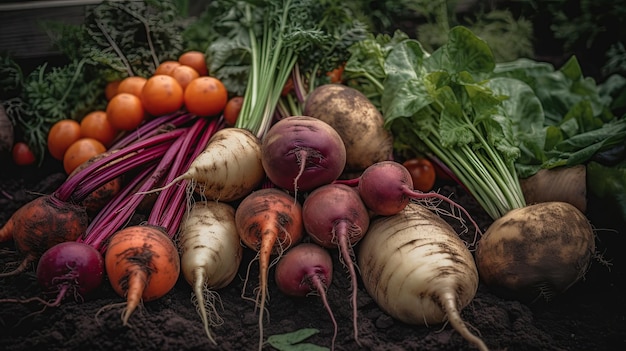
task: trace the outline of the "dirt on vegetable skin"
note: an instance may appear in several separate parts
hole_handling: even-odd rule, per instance
[[[108,280],[91,294],[66,300],[57,308],[43,308],[35,303],[26,304],[4,303],[0,307],[0,350],[44,350],[239,350],[256,348],[258,340],[258,315],[253,303],[240,297],[247,274],[250,280],[245,291],[245,297],[254,297],[253,287],[257,285],[258,268],[253,264],[249,273],[245,271],[256,253],[246,249],[238,274],[231,284],[219,291],[223,306],[220,312],[224,322],[213,329],[218,346],[212,345],[203,330],[202,323],[191,300],[191,288],[182,277],[167,295],[155,301],[147,302],[130,318],[128,326],[123,326],[120,309],[113,306],[124,301],[112,288]],[[550,301],[522,302],[499,297],[481,283],[475,298],[462,312],[462,318],[482,337],[491,350],[621,350],[626,348],[626,310],[624,270],[626,259],[621,252],[626,240],[623,224],[602,216],[602,204],[590,199],[588,212],[597,236],[597,251],[602,259],[594,259],[584,279],[563,294]],[[328,299],[339,326],[335,350],[471,350],[475,349],[449,326],[435,325],[429,327],[413,326],[396,321],[380,310],[359,281],[358,301],[361,347],[353,341],[350,281],[336,252],[331,251],[334,262],[334,279],[328,290]],[[318,297],[290,297],[279,291],[270,273],[268,310],[269,322],[265,323],[265,338],[306,328],[314,328],[320,331],[303,342],[329,348],[333,332],[332,322]],[[0,176],[0,223],[4,223],[17,208],[37,196],[54,191],[66,178],[62,169],[52,164],[42,168],[22,168],[7,166]],[[26,273],[0,281],[0,298],[25,298],[41,294],[32,266]],[[484,230],[491,222],[472,197],[455,184],[438,182],[434,188],[463,205]],[[12,269],[18,260],[13,243],[0,243],[0,266],[3,270]],[[143,215],[135,215],[133,222],[145,220]],[[269,344],[264,349],[275,350]],[[451,226],[459,225],[452,219]]]

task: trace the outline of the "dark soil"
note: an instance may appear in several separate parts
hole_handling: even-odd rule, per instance
[[[239,276],[227,287],[219,291],[223,304],[223,325],[215,328],[214,333],[219,346],[214,346],[208,341],[195,308],[191,302],[191,289],[181,277],[174,289],[161,299],[147,303],[132,315],[129,326],[122,326],[120,307],[110,308],[95,316],[101,308],[124,301],[105,281],[102,287],[81,301],[65,300],[60,307],[43,309],[37,304],[0,303],[0,350],[31,350],[253,350],[258,346],[257,314],[252,303],[241,297],[246,268],[253,254],[246,249]],[[588,215],[597,231],[597,251],[612,264],[608,267],[596,259],[584,279],[565,293],[549,302],[528,303],[500,298],[481,285],[473,302],[461,312],[465,321],[478,331],[492,350],[626,350],[626,306],[624,282],[625,255],[621,251],[625,241],[624,225],[602,215],[608,212],[601,203],[590,198]],[[339,324],[336,350],[468,350],[475,349],[448,325],[416,326],[400,323],[382,312],[360,285],[358,292],[361,347],[353,340],[349,281],[347,273],[334,252],[335,268],[334,279],[328,291],[330,303]],[[320,329],[307,342],[325,347],[329,346],[333,331],[331,322],[318,297],[294,298],[282,295],[271,279],[268,321],[265,325],[265,337],[291,332],[304,328]],[[3,161],[0,182],[0,223],[4,223],[17,208],[40,194],[51,192],[65,180],[61,167],[48,165],[41,168],[13,169],[8,161]],[[0,298],[23,298],[42,295],[32,269],[19,276],[0,280]],[[440,183],[436,185],[442,194],[454,193],[453,198],[466,207],[485,229],[491,222],[474,200],[454,184]],[[10,270],[18,259],[11,243],[2,243],[1,248],[0,269]],[[253,264],[252,280],[246,295],[251,296],[257,273]]]

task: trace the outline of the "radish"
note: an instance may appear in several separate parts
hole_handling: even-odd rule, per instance
[[[414,190],[413,183],[410,172],[401,163],[394,161],[381,161],[370,166],[361,174],[358,184],[358,189],[361,197],[366,206],[375,214],[384,216],[396,214],[406,207],[412,199],[424,202],[422,204],[427,205],[427,200],[435,199],[449,203],[452,207],[460,210],[471,222],[479,235],[481,230],[478,225],[464,208],[447,197],[435,192],[424,193]],[[436,209],[436,206],[428,205],[431,208]]]
[[[44,292],[57,294],[55,300],[50,302],[38,297],[23,300],[9,299],[2,299],[0,302],[18,302],[25,303],[33,301],[37,301],[49,307],[59,306],[62,300],[68,296],[80,298],[99,287],[103,281],[104,271],[104,262],[101,253],[91,246],[73,241],[68,241],[54,245],[42,254],[37,265],[36,274],[37,280]]]
[[[274,124],[268,131],[262,141],[262,163],[268,178],[277,186],[287,190],[297,195],[298,191],[308,192],[322,185],[331,183],[339,177],[343,171],[346,163],[346,151],[344,143],[338,133],[328,124],[316,118],[305,116],[291,116],[283,119]]]
[[[220,296],[214,291],[228,285],[235,277],[242,259],[242,248],[235,224],[235,209],[230,205],[215,201],[195,202],[182,222],[178,242],[181,258],[181,270],[186,280],[193,288],[194,301],[203,323],[205,331],[211,342],[216,343],[210,332],[210,327],[219,324],[220,319],[215,306]]]
[[[353,188],[343,184],[328,184],[319,187],[311,192],[303,203],[303,221],[306,232],[310,235],[313,241],[324,247],[329,248],[335,247],[339,249],[341,260],[347,267],[350,274],[352,285],[352,297],[354,338],[359,344],[357,321],[357,274],[354,267],[352,246],[356,244],[366,233],[370,223],[370,219],[368,211],[357,191]]]
[[[472,301],[476,293],[479,281],[478,272],[471,253],[449,224],[431,211],[417,203],[409,203],[404,209],[395,215],[378,217],[372,220],[367,234],[360,243],[357,258],[365,288],[382,310],[397,319],[408,324],[425,325],[447,322],[467,340],[483,351],[489,350],[483,340],[471,333],[460,314],[460,310]]]
[[[166,188],[182,180],[189,180],[189,186],[193,188],[206,199],[227,202],[238,200],[244,197],[257,187],[265,177],[265,173],[261,160],[261,141],[248,130],[239,128],[225,128],[219,130],[210,138],[205,150],[194,160],[188,170],[164,187],[150,192],[155,192]]]
[[[311,294],[316,294],[320,296],[332,322],[334,327],[334,332],[331,343],[331,350],[334,349],[335,340],[337,335],[337,324],[333,313],[328,302],[326,292],[332,281],[333,266],[331,257],[328,251],[317,244],[311,243],[302,243],[294,247],[287,252],[276,265],[275,274],[275,280],[278,288],[284,293],[290,296],[307,296]]]
[[[304,230],[302,220],[302,208],[295,198],[282,189],[272,188],[265,188],[252,192],[242,200],[235,212],[235,221],[238,233],[242,242],[249,248],[257,252],[257,257],[259,264],[259,288],[257,294],[256,302],[259,309],[259,351],[263,349],[263,318],[268,289],[268,272],[271,266],[277,259],[271,262],[270,259],[272,255],[282,256],[285,251],[302,240]]]

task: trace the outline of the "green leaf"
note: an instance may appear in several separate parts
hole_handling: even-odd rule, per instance
[[[309,343],[301,343],[305,340],[313,335],[317,334],[320,330],[311,328],[305,328],[289,333],[275,335],[269,336],[266,342],[279,351],[324,351],[329,350],[328,348]]]
[[[626,223],[626,180],[626,160],[619,164],[609,167],[596,162],[590,162],[587,166],[587,179],[588,191],[602,200],[606,207],[611,212],[615,212],[620,217],[622,222]]]
[[[486,42],[478,37],[468,28],[462,26],[458,26],[451,29],[448,36],[448,43],[442,47],[447,57],[446,65],[449,71],[456,73],[466,71],[473,73],[487,73],[493,71],[496,63],[491,50]],[[442,66],[445,64],[442,61]]]

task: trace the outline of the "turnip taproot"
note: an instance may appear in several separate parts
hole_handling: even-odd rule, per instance
[[[259,264],[259,287],[256,299],[256,303],[259,310],[259,351],[263,346],[263,319],[268,289],[268,275],[271,264],[270,259],[272,255],[282,256],[285,251],[302,240],[304,231],[302,219],[302,208],[295,198],[283,190],[275,188],[264,188],[252,192],[243,199],[237,208],[235,214],[235,221],[238,233],[243,243],[249,248],[256,251]]]
[[[148,302],[163,296],[173,288],[179,276],[180,270],[180,258],[175,245],[160,227],[149,225],[135,225],[123,228],[112,235],[109,242],[104,255],[106,273],[115,292],[119,295],[126,298],[125,307],[122,314],[123,325],[127,325],[131,315],[142,301]]]
[[[275,185],[289,191],[297,196],[298,191],[307,192],[325,184],[329,184],[340,176],[344,169],[346,160],[346,150],[341,138],[331,126],[321,120],[307,116],[290,116],[279,121],[270,128],[262,140],[262,163],[268,177]]]
[[[360,243],[357,258],[364,286],[367,291],[382,309],[394,318],[406,323],[420,325],[438,324],[446,321],[467,340],[483,351],[488,350],[484,342],[470,331],[460,315],[460,310],[472,301],[476,293],[479,281],[478,272],[471,253],[463,242],[448,223],[426,208],[415,203],[409,203],[403,210],[394,215],[377,217],[372,220],[368,231]]]
[[[232,205],[214,201],[195,202],[182,222],[178,240],[178,245],[181,257],[181,269],[184,277],[193,289],[193,300],[196,305],[207,335],[212,342],[216,343],[210,332],[210,328],[219,324],[221,319],[216,308],[216,302],[219,296],[215,291],[228,285],[235,277],[242,259],[242,248],[235,224],[235,209]]]
[[[564,292],[584,276],[595,253],[595,238],[593,230],[587,218],[573,205],[563,202],[543,202],[512,210],[493,222],[480,239],[475,254],[477,267],[482,281],[495,292],[502,295],[523,300],[547,299]]]
[[[353,256],[352,246],[362,239],[368,229],[370,222],[368,210],[361,199],[356,189],[343,184],[327,184],[317,188],[308,195],[303,204],[303,221],[305,230],[317,244],[327,248],[335,247],[339,249],[341,260],[348,269],[352,284],[352,298],[354,339],[359,343],[358,334],[357,311],[357,293],[358,289],[357,274],[353,262]]]
[[[14,299],[0,299],[0,302],[18,302],[25,303],[33,301],[37,301],[47,306],[52,307],[60,305],[63,299],[70,296],[76,299],[82,298],[88,293],[99,287],[103,281],[104,271],[104,262],[101,253],[91,246],[73,241],[68,241],[54,245],[43,253],[37,264],[36,275],[38,282],[45,294],[56,294],[54,301],[47,301],[39,297],[20,300]]]
[[[88,224],[88,217],[84,207],[61,201],[52,195],[44,195],[38,197],[19,208],[0,229],[0,242],[13,240],[17,250],[23,257],[21,264],[13,271],[1,273],[0,277],[12,276],[22,272],[32,263],[39,259],[44,252],[57,244],[67,241],[73,241],[85,234]]]
[[[331,349],[333,351],[338,328],[334,315],[328,302],[326,292],[332,281],[333,265],[331,256],[325,248],[313,243],[301,243],[290,249],[281,259],[276,265],[275,274],[275,279],[277,287],[284,293],[290,296],[301,297],[316,294],[320,296],[332,322],[334,327],[334,331],[331,343]]]
[[[359,193],[363,201],[368,208],[376,214],[385,216],[395,214],[405,208],[412,199],[420,201],[422,205],[426,206],[428,200],[432,200],[443,201],[451,205],[453,212],[455,208],[461,211],[471,222],[475,228],[477,234],[476,239],[480,232],[480,228],[467,211],[461,206],[447,197],[435,192],[422,193],[413,189],[413,184],[411,174],[402,164],[395,161],[381,161],[370,166],[361,174],[358,184]]]
[[[384,120],[382,114],[370,100],[360,91],[342,84],[327,84],[316,87],[306,98],[303,114],[317,118],[327,123],[336,130],[344,142],[346,150],[346,171],[360,171],[377,162],[392,159],[393,147],[393,136],[384,126]]]
[[[187,171],[173,180],[166,187],[170,186],[184,179],[189,180],[189,185],[194,188],[201,196],[209,200],[228,202],[238,200],[244,197],[257,187],[264,180],[265,173],[261,160],[261,141],[248,130],[239,128],[225,128],[219,130],[212,136],[203,152],[197,156]]]
[[[532,204],[540,202],[549,202],[556,201],[569,203],[578,208],[581,212],[585,213],[587,208],[586,165],[578,165],[569,167],[561,167],[549,169],[541,169],[531,177],[520,179],[520,185],[527,204]]]

